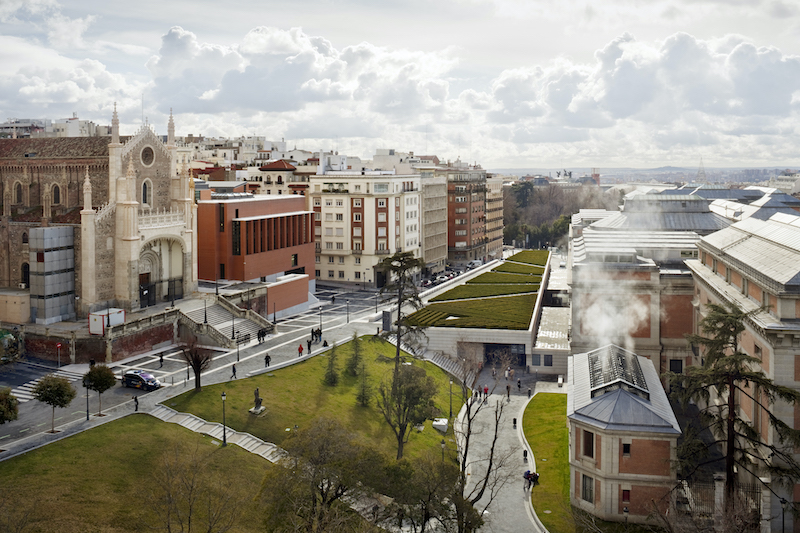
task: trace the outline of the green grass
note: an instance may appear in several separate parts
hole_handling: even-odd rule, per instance
[[[541,276],[489,272],[480,275],[470,280],[467,284],[533,284],[538,286],[541,280]]]
[[[343,372],[347,358],[352,351],[351,342],[337,348],[337,365],[340,371],[339,385],[332,387],[322,384],[329,356],[314,357],[303,362],[266,374],[215,385],[204,386],[200,392],[189,391],[166,402],[168,406],[179,411],[192,413],[206,420],[221,422],[222,415],[221,392],[226,392],[226,424],[234,429],[250,433],[266,441],[281,445],[287,434],[286,429],[294,426],[305,427],[317,416],[336,418],[352,431],[360,435],[365,441],[393,457],[396,453],[396,439],[377,408],[374,399],[369,407],[363,408],[355,402],[360,378],[347,375]],[[374,392],[382,380],[390,378],[393,368],[394,345],[367,335],[361,342],[368,375]],[[413,359],[413,364],[424,368],[437,384],[439,392],[433,401],[444,417],[449,414],[449,378],[446,373],[431,363]],[[433,447],[439,446],[442,435],[432,428],[430,419],[421,433],[414,430],[404,450],[406,456],[414,457]],[[258,386],[266,411],[257,417],[247,412],[254,405],[254,391]],[[461,405],[459,397],[453,397],[453,409],[456,413]]]
[[[543,250],[528,250],[519,252],[507,259],[511,261],[526,263],[543,266],[546,265],[549,255],[549,251]]]
[[[510,296],[495,298],[445,302],[431,304],[422,310],[409,316],[408,321],[415,325],[445,327],[456,327],[502,329],[527,329],[536,300],[537,294]],[[446,318],[434,318],[444,314]]]
[[[468,298],[476,298],[490,296],[505,295],[535,292],[539,289],[536,285],[517,284],[468,284],[456,287],[430,300],[431,302],[444,301]]]
[[[536,468],[540,475],[539,485],[533,488],[531,492],[532,503],[537,515],[547,529],[552,533],[560,533],[575,532],[575,526],[570,511],[569,447],[566,420],[566,406],[567,398],[566,394],[548,393],[540,393],[535,395],[525,410],[522,422],[523,431],[536,461]],[[549,509],[552,513],[544,513]]]
[[[516,273],[523,274],[529,274],[536,275],[540,281],[541,277],[544,272],[544,268],[542,267],[510,262],[508,261],[492,270],[494,272]]]
[[[7,512],[23,511],[32,506],[42,523],[28,531],[56,531],[64,533],[150,531],[142,521],[146,506],[141,492],[152,484],[151,473],[156,469],[163,452],[180,443],[193,448],[197,444],[201,453],[209,453],[211,468],[224,473],[231,485],[241,488],[245,494],[257,494],[264,472],[271,465],[267,461],[236,446],[220,447],[209,437],[194,433],[176,424],[165,423],[142,413],[117,420],[0,463],[0,477],[11,498]],[[247,532],[261,531],[261,511],[257,503],[247,497],[241,510],[239,525],[234,531]]]

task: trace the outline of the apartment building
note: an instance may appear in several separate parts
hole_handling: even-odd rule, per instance
[[[739,349],[761,361],[760,368],[775,384],[796,389],[800,388],[800,232],[800,217],[779,212],[767,220],[749,218],[703,238],[697,243],[699,258],[686,262],[695,282],[693,320],[695,331],[699,333],[697,324],[706,315],[708,303],[734,304],[746,312],[753,312],[745,322],[745,331],[740,335]],[[740,400],[740,414],[758,431],[765,443],[778,443],[778,438],[767,419],[773,415],[794,429],[800,428],[800,407],[777,401],[767,414],[751,398],[765,400],[763,392],[751,389]],[[800,526],[791,509],[782,507],[781,502],[800,502],[800,483],[787,488],[773,482],[763,493],[769,502],[769,508],[761,514],[785,519],[786,531],[798,531]],[[752,457],[758,463],[766,463],[776,460],[770,457]],[[749,482],[747,473],[740,469],[741,482]],[[800,455],[795,448],[794,460],[800,460]],[[762,474],[762,481],[771,482],[768,476]],[[753,471],[759,473],[757,464]]]
[[[486,260],[487,256],[486,213],[486,172],[478,165],[471,165],[457,160],[435,168],[434,175],[446,177],[448,190],[448,262],[462,266],[474,259]]]
[[[487,175],[486,184],[486,219],[487,259],[489,260],[502,258],[504,221],[503,220],[503,177],[498,175]]]
[[[423,247],[422,256],[425,262],[425,275],[430,276],[444,271],[448,254],[448,205],[447,182],[445,176],[435,176],[433,169],[420,169],[422,201],[422,243]]]
[[[376,265],[387,256],[398,251],[413,251],[417,257],[422,257],[422,196],[420,192],[420,176],[416,174],[399,175],[393,171],[327,171],[327,165],[320,165],[315,175],[310,176],[308,198],[315,217],[314,236],[316,247],[316,276],[320,281],[356,285],[382,287],[386,281],[382,273],[375,269]]]

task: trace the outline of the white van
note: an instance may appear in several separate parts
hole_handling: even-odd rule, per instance
[[[480,266],[483,265],[483,261],[479,259],[475,259],[467,263],[467,269],[472,269]]]

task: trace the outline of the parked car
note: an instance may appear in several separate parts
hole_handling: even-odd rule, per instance
[[[125,387],[130,387],[148,391],[156,390],[162,386],[161,382],[158,380],[151,374],[143,370],[129,370],[124,373],[122,380],[122,385]]]
[[[479,259],[475,259],[467,263],[467,269],[472,269],[480,266],[483,265],[483,261]]]

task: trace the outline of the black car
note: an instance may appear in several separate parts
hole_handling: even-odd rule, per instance
[[[151,391],[160,388],[162,384],[151,374],[146,372],[143,370],[130,370],[125,372],[122,379],[122,385],[125,387],[129,387],[136,388],[147,391]]]

